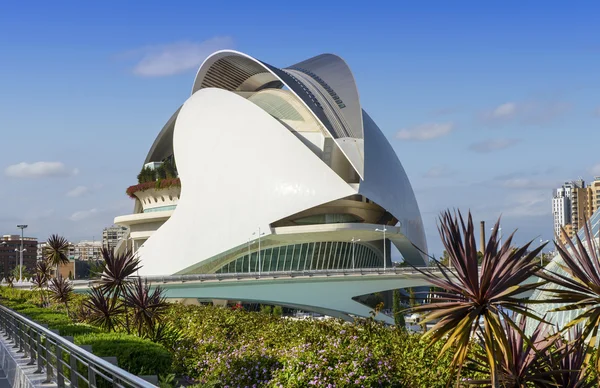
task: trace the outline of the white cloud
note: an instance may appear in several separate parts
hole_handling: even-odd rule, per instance
[[[206,57],[214,52],[219,50],[233,47],[233,39],[230,37],[216,37],[200,42],[191,42],[185,41],[162,45],[149,46],[128,52],[124,54],[125,57],[134,58],[139,61],[132,70],[135,75],[147,77],[154,77],[167,76],[181,73],[189,70],[196,69],[200,66]]]
[[[514,117],[517,111],[517,105],[513,102],[509,102],[502,104],[490,112],[490,118],[501,119],[510,118]]]
[[[414,127],[402,129],[396,133],[396,138],[409,141],[423,141],[432,140],[449,134],[454,128],[454,123],[426,123]]]
[[[525,125],[546,125],[567,113],[570,109],[571,105],[567,103],[558,101],[523,101],[519,102],[507,102],[483,112],[482,116],[483,122],[493,125],[506,124],[506,123],[515,122]]]
[[[47,162],[42,161],[31,163],[23,162],[5,167],[5,175],[12,177],[25,178],[57,177],[61,177],[75,175],[79,172],[78,169],[69,169],[61,162]]]
[[[84,186],[78,186],[74,188],[66,193],[67,196],[70,197],[80,197],[90,192],[90,190],[88,187]]]
[[[94,208],[93,209],[87,210],[78,211],[72,214],[69,218],[72,221],[79,221],[87,219],[99,213],[98,209]]]
[[[449,170],[446,168],[442,166],[437,166],[430,168],[423,176],[426,178],[439,178],[449,176],[454,174],[454,172]]]
[[[474,143],[469,146],[469,149],[475,152],[482,153],[487,153],[505,149],[514,146],[521,140],[517,139],[493,139],[491,140],[483,141]]]

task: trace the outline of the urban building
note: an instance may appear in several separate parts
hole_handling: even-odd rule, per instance
[[[595,177],[594,181],[590,184],[587,187],[583,179],[567,182],[559,188],[555,189],[552,202],[552,208],[554,219],[554,228],[555,234],[564,242],[572,237],[581,230],[584,220],[589,220],[596,210],[600,209],[600,177]],[[564,233],[560,231],[564,228]]]
[[[599,207],[600,203],[600,177],[596,177],[594,181],[590,185],[582,187],[574,187],[572,194],[572,226],[570,238],[582,228],[585,221],[590,219],[594,213]]]
[[[6,278],[20,262],[20,253],[17,251],[21,249],[21,235],[5,235],[0,238],[0,278]],[[31,273],[34,271],[36,263],[38,244],[37,238],[29,237],[23,237],[23,247],[25,250],[23,253],[23,264],[27,271]]]
[[[566,229],[569,225],[569,230],[572,223],[572,206],[573,190],[576,188],[581,188],[585,187],[585,182],[581,179],[574,181],[566,182],[560,187],[554,190],[552,204],[552,211],[554,219],[554,231],[556,236],[561,236],[561,228]]]
[[[418,204],[407,176],[394,150],[373,120],[362,108],[354,78],[347,64],[337,56],[329,54],[319,55],[286,68],[277,68],[240,52],[225,50],[209,55],[198,71],[191,96],[171,117],[157,136],[141,167],[175,157],[179,178],[159,185],[136,185],[130,194],[134,199],[133,213],[116,217],[114,222],[122,229],[106,228],[103,245],[112,240],[118,250],[133,249],[142,261],[139,275],[160,275],[234,272],[289,271],[391,267],[391,250],[394,246],[406,261],[414,265],[425,265],[427,246]]]
[[[84,240],[74,244],[72,242],[69,247],[69,258],[75,260],[89,261],[90,260],[98,260],[102,258],[101,252],[102,246],[102,241],[94,241]]]
[[[118,225],[114,225],[110,227],[104,228],[102,236],[102,247],[110,250],[114,250],[117,246],[120,240],[123,240],[128,234],[128,227]]]

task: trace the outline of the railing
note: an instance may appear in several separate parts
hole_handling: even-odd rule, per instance
[[[23,355],[23,358],[30,358],[28,365],[38,365],[35,373],[46,374],[45,383],[56,383],[59,388],[69,386],[73,388],[82,387],[94,388],[99,387],[105,388],[110,386],[115,387],[131,388],[135,387],[154,388],[155,386],[141,378],[127,372],[105,360],[79,347],[57,333],[3,306],[0,306],[0,329],[8,341],[13,344],[12,348]]]
[[[141,278],[151,283],[196,282],[203,282],[231,280],[264,279],[292,278],[301,277],[318,277],[347,276],[387,275],[391,274],[402,275],[420,275],[420,272],[411,267],[390,267],[386,268],[368,268],[346,269],[313,270],[299,271],[284,271],[250,272],[217,273],[205,274],[169,275],[144,276]],[[71,281],[76,288],[87,288],[95,285],[97,280],[77,280]],[[33,287],[33,283],[27,281],[25,282],[12,284],[16,288],[24,288],[29,289]],[[420,267],[421,270],[431,273],[440,273],[437,267]],[[0,285],[6,285],[3,281]]]
[[[148,276],[143,278],[150,282],[165,283],[169,282],[210,281],[253,279],[275,279],[285,277],[289,278],[302,277],[328,277],[332,276],[371,275],[397,274],[414,275],[419,275],[420,272],[411,267],[393,267],[389,268],[368,268],[346,269],[313,270],[309,271],[283,271],[257,272],[244,272],[222,273],[183,275],[172,275]],[[435,273],[440,272],[436,267],[421,267],[422,270]]]

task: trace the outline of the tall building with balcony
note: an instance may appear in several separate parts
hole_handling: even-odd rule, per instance
[[[110,227],[104,228],[103,233],[102,244],[102,248],[106,248],[110,250],[114,250],[117,246],[120,240],[122,240],[127,236],[128,232],[128,227],[118,225],[114,225]]]
[[[20,255],[17,250],[21,249],[21,235],[5,235],[0,238],[0,278],[4,278],[8,275],[12,273],[13,269],[20,263]],[[29,237],[23,237],[23,247],[25,250],[23,253],[23,264],[27,271],[31,273],[35,268],[37,255],[38,243],[37,238]]]
[[[584,224],[585,220],[589,220],[594,212],[599,208],[600,202],[597,197],[600,193],[600,177],[596,177],[594,181],[586,187],[576,188],[573,190],[572,203],[572,234],[578,232]]]
[[[552,204],[552,212],[554,219],[554,228],[555,236],[561,236],[561,228],[565,229],[569,237],[571,235],[573,202],[573,195],[574,189],[585,187],[585,182],[581,179],[574,181],[566,182],[560,187],[554,190]]]

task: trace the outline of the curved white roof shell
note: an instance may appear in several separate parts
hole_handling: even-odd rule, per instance
[[[146,162],[160,161],[174,154],[182,187],[178,203],[167,221],[154,232],[138,251],[143,261],[142,275],[179,274],[220,271],[225,266],[250,269],[260,265],[280,265],[262,262],[255,240],[260,229],[263,254],[278,255],[284,268],[292,262],[299,268],[332,268],[337,265],[349,265],[349,240],[359,238],[366,265],[384,265],[367,261],[389,259],[389,244],[395,244],[406,261],[419,265],[426,261],[419,249],[426,252],[427,246],[418,205],[408,178],[393,149],[377,126],[361,107],[355,81],[346,63],[339,57],[329,54],[320,55],[286,68],[277,68],[239,52],[227,50],[213,53],[202,64],[195,79],[191,96],[164,126],[149,151]],[[386,243],[376,229],[386,225]]]

